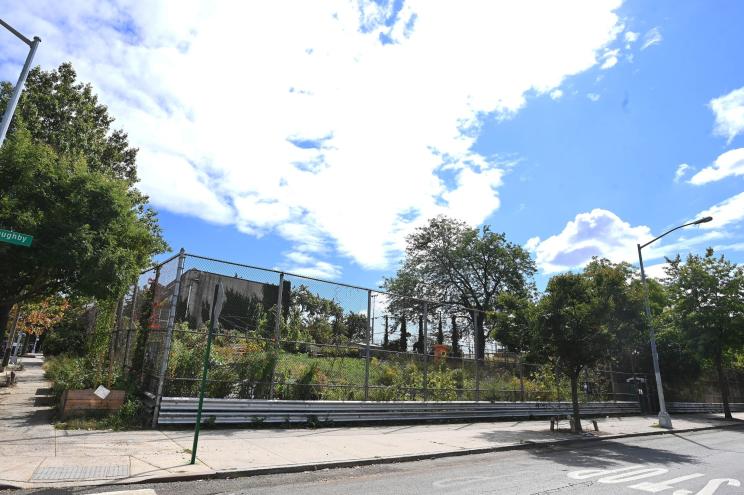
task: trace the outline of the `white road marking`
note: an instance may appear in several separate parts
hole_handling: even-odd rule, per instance
[[[730,479],[713,479],[708,482],[705,487],[696,493],[695,495],[713,495],[719,487],[725,484],[729,486],[735,487],[739,487],[741,486],[739,481],[735,479]],[[694,493],[688,490],[675,490],[672,495],[689,495]]]
[[[648,492],[654,493],[673,488],[673,484],[692,479],[698,478],[704,476],[703,474],[699,473],[692,474],[664,481],[656,482],[645,482],[630,486],[630,488]]]
[[[568,477],[574,479],[581,480],[596,476],[600,476],[604,474],[608,474],[617,473],[634,469],[640,468],[642,466],[637,464],[632,464],[624,467],[611,470],[605,469],[597,469],[583,470],[571,472],[567,474]]]
[[[643,468],[637,470],[609,476],[603,477],[597,480],[600,483],[614,484],[627,482],[650,477],[666,474],[669,470],[662,468]]]

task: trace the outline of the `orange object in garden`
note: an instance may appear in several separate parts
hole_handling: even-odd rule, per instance
[[[449,351],[449,346],[444,344],[433,344],[433,350],[435,362],[438,362],[440,358],[447,358]]]

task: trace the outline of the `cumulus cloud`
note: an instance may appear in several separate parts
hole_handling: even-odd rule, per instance
[[[562,97],[564,93],[561,89],[557,88],[550,92],[549,95],[553,100],[558,100]]]
[[[653,234],[648,226],[643,225],[633,226],[610,211],[602,209],[595,209],[590,212],[577,214],[574,220],[568,222],[560,233],[543,240],[538,237],[530,238],[524,247],[533,254],[540,270],[546,274],[556,273],[583,268],[594,256],[607,258],[614,262],[637,263],[637,244],[644,244],[660,233]],[[668,238],[658,241],[643,250],[644,260],[662,259],[666,256],[673,256],[727,237],[726,233],[715,229],[738,220],[733,218],[737,205],[741,206],[739,220],[744,216],[744,192],[740,198],[725,205],[720,205],[700,214],[696,217],[720,214],[721,220],[706,225],[713,225],[709,229],[701,233],[696,229],[689,228],[695,235],[679,237],[670,242]],[[726,210],[729,214],[726,219],[720,210]]]
[[[744,148],[738,148],[724,153],[719,156],[712,165],[704,168],[690,178],[689,183],[696,185],[701,185],[721,180],[727,177],[744,175]]]
[[[82,80],[90,81],[139,151],[140,185],[157,207],[219,223],[230,223],[251,236],[274,231],[291,242],[293,251],[312,256],[304,264],[287,257],[287,267],[333,278],[339,267],[318,260],[336,252],[368,268],[385,268],[400,251],[405,234],[431,216],[444,212],[478,224],[501,205],[498,194],[506,167],[497,158],[472,152],[484,115],[509,116],[523,108],[526,93],[551,94],[566,77],[609,62],[613,56],[600,57],[622,31],[616,12],[621,0],[480,2],[452,3],[413,0],[405,3],[361,1],[232,3],[140,2],[121,0],[103,4],[42,1],[8,3],[3,14],[25,33],[38,34],[45,40],[35,60],[47,69],[71,59]],[[14,79],[23,55],[20,49],[0,62],[0,77]]]
[[[714,132],[718,135],[726,137],[729,143],[737,135],[744,132],[744,86],[727,94],[711,100],[709,106],[715,115],[715,127]]]
[[[601,97],[599,94],[593,93],[589,93],[585,96],[587,96],[587,98],[593,102],[597,102],[600,98]]]
[[[707,230],[711,230],[739,223],[744,219],[744,193],[739,193],[699,213],[695,218],[699,218],[709,216],[713,217],[712,221],[707,223],[701,224],[700,227]]]
[[[678,166],[675,172],[674,178],[674,182],[676,183],[680,181],[686,174],[691,168],[688,164],[684,163],[683,163],[679,165]]]
[[[598,208],[586,213],[579,213],[573,220],[568,222],[561,232],[546,239],[532,238],[526,243],[525,248],[534,253],[537,264],[545,274],[556,273],[584,266],[594,256],[605,257],[615,262],[632,260],[637,243],[644,239],[651,238],[650,228],[646,226],[632,226],[610,211]]]
[[[644,50],[652,46],[660,43],[663,39],[660,31],[658,27],[655,27],[651,29],[644,35],[643,40],[641,47],[641,50]]]

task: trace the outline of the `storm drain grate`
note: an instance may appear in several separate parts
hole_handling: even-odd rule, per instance
[[[59,481],[78,480],[99,479],[120,478],[129,476],[129,465],[106,465],[104,466],[65,466],[39,467],[33,474],[31,480],[54,480]]]

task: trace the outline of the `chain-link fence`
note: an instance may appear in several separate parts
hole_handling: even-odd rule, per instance
[[[160,397],[198,397],[216,284],[222,285],[225,296],[209,358],[209,372],[205,395],[210,398],[401,401],[551,401],[570,400],[570,383],[549,365],[528,364],[483,338],[489,333],[483,312],[452,303],[416,300],[379,291],[182,253],[143,274],[119,304],[110,350],[111,362],[133,377],[157,404]],[[645,375],[592,369],[581,380],[582,401],[634,401],[642,399]]]

